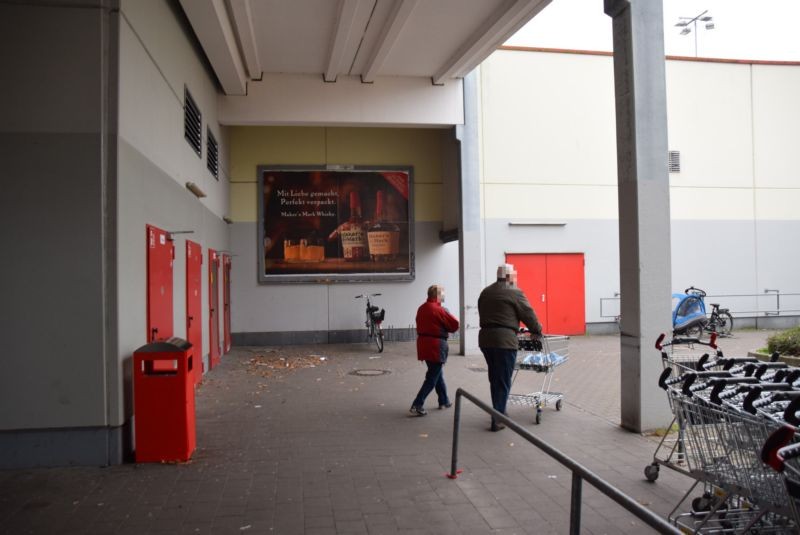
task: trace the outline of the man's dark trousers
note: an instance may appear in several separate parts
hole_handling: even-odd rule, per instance
[[[481,348],[487,364],[491,396],[493,408],[502,414],[506,414],[506,407],[510,391],[513,371],[516,358],[517,350],[498,348]],[[494,418],[491,425],[495,425]]]

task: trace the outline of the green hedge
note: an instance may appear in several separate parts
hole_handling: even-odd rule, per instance
[[[799,326],[775,334],[769,337],[767,348],[770,353],[777,351],[782,355],[791,355],[800,356],[800,326]]]

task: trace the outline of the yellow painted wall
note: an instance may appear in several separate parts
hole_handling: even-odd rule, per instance
[[[324,165],[329,164],[376,165],[409,165],[414,167],[414,213],[416,221],[438,221],[442,219],[442,201],[443,141],[450,132],[440,129],[358,128],[291,127],[274,126],[261,127],[238,126],[230,128],[230,146],[231,202],[230,217],[237,222],[255,222],[257,218],[257,166],[262,165]]]

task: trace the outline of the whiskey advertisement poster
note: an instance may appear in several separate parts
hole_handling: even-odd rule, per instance
[[[310,282],[331,281],[414,280],[412,197],[413,176],[411,167],[390,167],[380,168],[344,167],[333,169],[329,168],[313,168],[259,167],[259,219],[259,282]]]

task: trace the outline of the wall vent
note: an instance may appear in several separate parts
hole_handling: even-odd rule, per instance
[[[219,167],[218,144],[211,130],[207,128],[207,142],[206,149],[207,167],[215,179],[219,180]]]
[[[680,151],[668,151],[668,168],[670,173],[679,173],[681,170],[680,155]]]
[[[184,135],[186,140],[194,150],[198,156],[201,156],[201,145],[202,129],[201,131],[202,117],[199,108],[186,87],[184,89]]]

